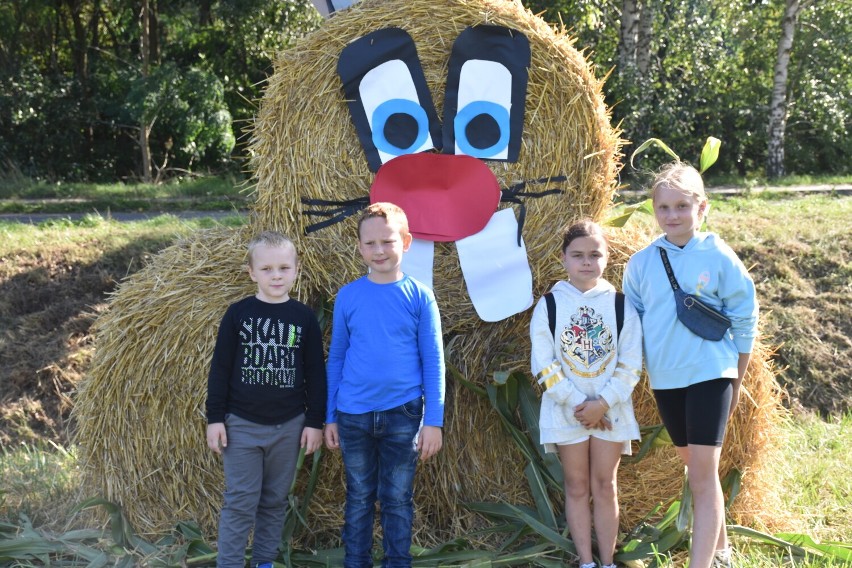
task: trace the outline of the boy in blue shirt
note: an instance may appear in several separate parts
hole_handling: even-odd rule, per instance
[[[331,343],[327,362],[328,392],[325,438],[327,447],[342,450],[347,486],[343,533],[346,568],[373,567],[371,555],[375,500],[380,500],[385,567],[411,566],[410,550],[413,516],[413,480],[418,458],[426,460],[441,449],[445,384],[441,326],[438,308],[432,290],[401,272],[402,255],[412,243],[407,218],[401,208],[389,203],[375,203],[367,208],[358,221],[359,250],[370,272],[340,289],[335,302]]]

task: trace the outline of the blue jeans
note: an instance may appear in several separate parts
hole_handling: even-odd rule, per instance
[[[376,499],[380,501],[383,534],[384,568],[411,567],[410,549],[413,517],[413,482],[418,456],[416,449],[417,437],[423,414],[423,401],[419,398],[395,408],[361,414],[337,413],[338,432],[346,475],[347,489],[343,533],[345,555],[344,568],[372,568],[373,564],[371,553]]]

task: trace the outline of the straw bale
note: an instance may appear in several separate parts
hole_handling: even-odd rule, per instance
[[[488,22],[519,29],[529,37],[532,51],[523,146],[518,164],[489,163],[503,188],[548,176],[567,175],[567,182],[546,184],[564,190],[560,195],[528,200],[524,236],[538,297],[563,275],[558,258],[559,228],[580,216],[605,217],[614,191],[621,143],[603,102],[600,81],[564,31],[556,31],[515,2],[478,0],[367,0],[325,22],[323,27],[278,57],[251,134],[257,187],[251,223],[242,231],[215,230],[198,232],[156,256],[149,266],[122,285],[98,323],[97,350],[89,376],[76,398],[77,439],[90,485],[124,506],[134,524],[144,532],[164,532],[180,519],[193,518],[213,536],[222,488],[221,466],[204,443],[206,376],[219,319],[229,303],[255,290],[241,269],[248,235],[262,229],[279,229],[295,239],[302,267],[294,296],[313,305],[332,298],[340,286],[364,273],[356,252],[355,222],[352,218],[306,236],[303,229],[316,219],[306,217],[301,197],[344,200],[368,195],[372,177],[352,126],[334,67],[341,49],[353,39],[381,27],[399,26],[412,35],[440,117],[451,43],[465,26]],[[421,467],[416,482],[416,541],[426,546],[476,527],[481,521],[462,507],[468,500],[530,503],[523,460],[486,402],[448,377],[444,451]],[[495,371],[527,371],[529,364],[528,311],[494,324],[478,320],[465,290],[453,243],[436,245],[435,291],[441,311],[449,362],[472,382],[484,385]],[[764,348],[756,354],[724,459],[726,469],[734,465],[745,471],[743,492],[736,513],[745,523],[777,514],[760,465],[774,438],[779,397]],[[672,451],[657,451],[638,465],[623,465],[620,484],[624,526],[631,526],[655,505],[680,495],[679,465]],[[344,479],[339,454],[326,452],[320,482],[308,517],[312,532],[303,542],[313,547],[338,544],[344,497]],[[607,277],[618,283],[625,259],[648,241],[649,235],[631,227],[613,234],[613,260]],[[659,422],[645,381],[635,396],[641,424]]]

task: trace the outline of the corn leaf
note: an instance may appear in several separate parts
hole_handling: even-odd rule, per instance
[[[525,473],[538,513],[538,519],[552,529],[558,530],[557,521],[547,490],[545,483],[537,467],[532,463],[528,463],[525,469]]]
[[[701,153],[699,163],[700,164],[699,173],[703,173],[717,161],[721,144],[720,140],[711,136],[707,138],[707,139]]]
[[[688,530],[692,516],[692,494],[689,486],[687,473],[685,468],[682,495],[676,520],[675,525],[678,530],[682,532]]]
[[[742,474],[738,469],[732,468],[722,481],[722,487],[723,491],[727,492],[728,496],[725,503],[726,510],[730,508],[741,490]]]
[[[526,523],[530,528],[548,541],[555,545],[560,549],[575,555],[577,552],[573,542],[555,530],[542,523],[532,515],[522,510],[518,507],[508,505],[509,508],[515,510],[518,518]]]
[[[628,220],[637,212],[649,214],[653,214],[653,203],[650,198],[642,201],[642,202],[620,208],[621,212],[614,216],[607,218],[603,223],[604,225],[616,227],[621,227],[625,226]]]
[[[808,535],[792,533],[779,533],[774,536],[786,541],[795,546],[811,550],[816,551],[822,556],[826,556],[845,561],[852,561],[852,544],[830,543],[820,543],[816,541]]]
[[[660,147],[664,151],[678,161],[680,161],[679,156],[673,151],[661,140],[657,138],[650,138],[644,142],[631,154],[630,161],[630,165],[635,168],[633,163],[634,157],[653,145]]]
[[[474,393],[483,398],[488,398],[488,395],[485,389],[478,385],[466,379],[455,366],[448,362],[446,364],[446,368],[450,373],[455,381],[464,386]]]

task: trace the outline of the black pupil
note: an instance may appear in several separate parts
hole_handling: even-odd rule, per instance
[[[482,149],[488,148],[497,144],[500,139],[500,129],[496,120],[490,114],[479,114],[469,121],[465,128],[465,134],[470,145],[475,148]]]
[[[385,123],[384,128],[385,139],[394,146],[401,149],[406,149],[413,145],[417,138],[418,130],[418,125],[416,120],[413,116],[403,113],[395,113],[388,117]]]

